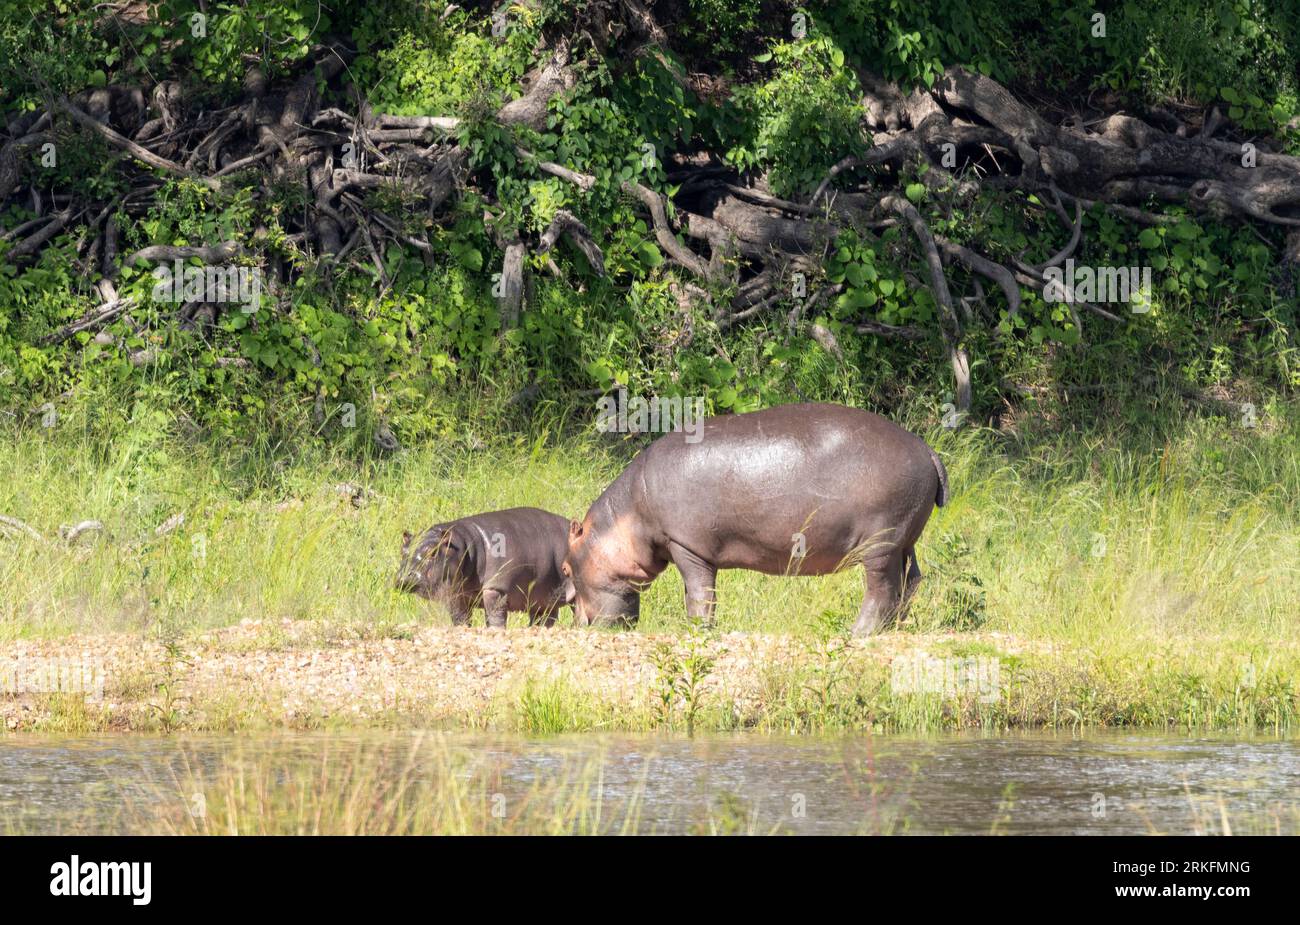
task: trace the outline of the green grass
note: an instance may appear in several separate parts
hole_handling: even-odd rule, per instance
[[[600,759],[571,760],[538,776],[524,792],[504,795],[500,769],[441,739],[417,736],[410,740],[371,745],[326,739],[315,755],[265,753],[235,746],[226,759],[210,770],[188,760],[170,780],[150,779],[148,800],[131,802],[110,823],[111,831],[174,835],[350,835],[627,834],[639,824],[640,794],[612,802],[602,792]],[[85,825],[72,820],[68,828],[75,832]],[[12,824],[21,832],[21,818]]]
[[[20,535],[0,535],[0,640],[163,627],[185,632],[221,627],[246,619],[324,619],[386,624],[442,617],[418,599],[391,590],[402,531],[475,512],[528,504],[576,518],[621,468],[615,455],[589,446],[485,448],[477,452],[410,451],[364,470],[337,460],[309,459],[242,472],[214,455],[176,442],[144,447],[127,442],[104,447],[66,442],[31,431],[0,440],[0,513],[22,519],[52,541],[44,545]],[[1186,633],[1214,646],[1221,638],[1267,645],[1294,632],[1300,591],[1300,415],[1270,432],[1249,433],[1219,419],[1185,420],[1168,442],[1143,450],[1128,448],[1105,432],[1026,448],[978,431],[927,434],[947,461],[954,499],[933,516],[918,548],[926,579],[906,629],[975,627],[1086,644],[1144,646]],[[735,571],[720,575],[719,629],[810,634],[855,615],[862,591],[860,572],[810,579],[786,579]],[[674,631],[688,628],[679,580],[671,569],[644,596],[641,630]],[[56,540],[60,526],[88,519],[103,521],[104,534],[85,534],[71,547]],[[356,507],[337,487],[343,482],[375,492]],[[153,531],[179,513],[185,524],[160,537]]]
[[[1291,727],[1300,713],[1294,679],[1300,675],[1300,415],[1294,406],[1278,406],[1252,430],[1216,416],[1167,419],[1135,441],[1131,428],[1100,423],[1061,434],[1026,420],[1015,438],[978,429],[922,431],[947,461],[953,501],[933,516],[918,548],[926,579],[899,634],[978,630],[1009,635],[1032,648],[1005,659],[1004,677],[1021,680],[1017,702],[977,708],[975,725],[1026,723]],[[179,638],[248,620],[319,620],[330,634],[357,630],[400,637],[411,621],[446,621],[439,609],[391,589],[401,532],[465,514],[527,503],[576,518],[622,466],[618,454],[589,443],[503,442],[471,452],[442,446],[415,449],[363,466],[310,454],[269,464],[237,460],[169,438],[78,444],[65,435],[27,430],[0,441],[0,513],[19,518],[52,541],[0,533],[0,641],[119,631]],[[720,575],[718,630],[792,634],[815,648],[852,623],[862,592],[858,571],[817,579],[784,579],[732,571]],[[771,713],[757,722],[776,729],[860,723],[880,678],[834,679],[834,666],[811,658],[797,668],[773,667]],[[516,713],[516,726],[542,732],[610,725],[607,707],[573,690],[532,687]],[[671,569],[644,595],[640,632],[689,633],[679,578]],[[948,707],[916,697],[893,707],[889,728],[942,727]],[[106,529],[71,546],[57,539],[59,526],[97,518]],[[689,724],[722,729],[736,724],[705,703],[693,706]],[[367,490],[359,507],[335,489],[343,481]],[[960,644],[960,634],[945,656],[999,655]],[[154,530],[179,513],[185,524],[160,536]],[[826,717],[857,703],[838,724]],[[653,723],[651,709],[633,725]]]

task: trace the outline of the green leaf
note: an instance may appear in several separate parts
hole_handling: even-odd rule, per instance
[[[918,182],[910,184],[905,188],[905,194],[908,199],[915,204],[919,204],[925,197],[926,193],[926,188],[924,184]]]
[[[483,266],[483,255],[478,249],[471,246],[462,246],[458,247],[454,247],[453,251],[459,264],[473,272],[480,272]]]
[[[637,249],[636,253],[639,260],[648,268],[654,268],[662,264],[664,259],[658,247],[653,242],[645,241]]]

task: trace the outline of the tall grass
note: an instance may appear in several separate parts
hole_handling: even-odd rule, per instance
[[[165,788],[151,810],[136,810],[132,827],[167,834],[237,835],[243,834],[344,835],[462,834],[624,834],[637,828],[639,804],[637,794],[614,803],[605,799],[601,784],[601,762],[595,759],[568,763],[536,776],[523,791],[506,793],[499,769],[479,762],[470,752],[417,736],[411,743],[394,742],[376,746],[329,742],[315,755],[285,760],[256,754],[238,755],[210,772],[188,766],[169,789],[188,800],[169,799]]]
[[[378,624],[445,618],[422,602],[391,589],[401,531],[478,511],[531,504],[577,518],[623,465],[619,455],[584,444],[505,443],[467,452],[429,446],[364,466],[325,456],[283,457],[279,462],[249,464],[177,440],[78,442],[36,431],[8,432],[0,442],[0,512],[21,519],[49,539],[45,544],[18,533],[0,534],[0,640],[119,630],[201,631],[250,619],[321,619]],[[1182,419],[1163,442],[1134,449],[1111,430],[1021,445],[986,431],[928,433],[950,469],[954,499],[933,516],[918,548],[926,576],[905,630],[982,628],[1140,652],[1175,638],[1195,638],[1200,646],[1265,647],[1296,636],[1300,580],[1300,413],[1293,412],[1269,431],[1246,432],[1218,419]],[[720,575],[720,629],[813,634],[830,622],[850,623],[863,590],[859,571],[824,578],[786,579],[735,571]],[[641,630],[672,631],[687,628],[680,583],[671,568],[644,596]],[[60,527],[91,519],[103,522],[103,533],[85,533],[72,545],[57,540]],[[159,535],[156,531],[178,515],[185,523]]]
[[[273,740],[270,750],[255,740],[234,743],[215,760],[201,748],[179,746],[175,759],[160,767],[143,767],[137,777],[116,781],[111,810],[79,811],[36,821],[29,810],[11,807],[0,815],[0,832],[15,834],[57,832],[67,834],[260,835],[396,835],[627,834],[642,828],[640,787],[612,797],[603,786],[604,765],[600,753],[563,760],[539,769],[526,780],[502,777],[508,766],[490,752],[453,744],[443,737],[417,734],[370,741],[331,737],[303,741]]]

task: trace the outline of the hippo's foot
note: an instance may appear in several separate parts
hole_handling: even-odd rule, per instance
[[[852,632],[853,637],[865,637],[874,635],[885,630],[893,620],[882,614],[876,614],[869,617],[860,615],[853,627]]]

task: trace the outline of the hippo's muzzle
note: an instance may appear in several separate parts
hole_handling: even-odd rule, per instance
[[[408,593],[419,593],[424,585],[423,577],[414,569],[404,566],[397,573],[394,579],[394,586],[396,590]]]
[[[594,592],[587,595],[590,600],[584,601],[582,595],[578,595],[574,603],[574,620],[576,626],[590,625],[604,628],[622,628],[634,626],[639,620],[640,593],[634,589],[624,592]]]

